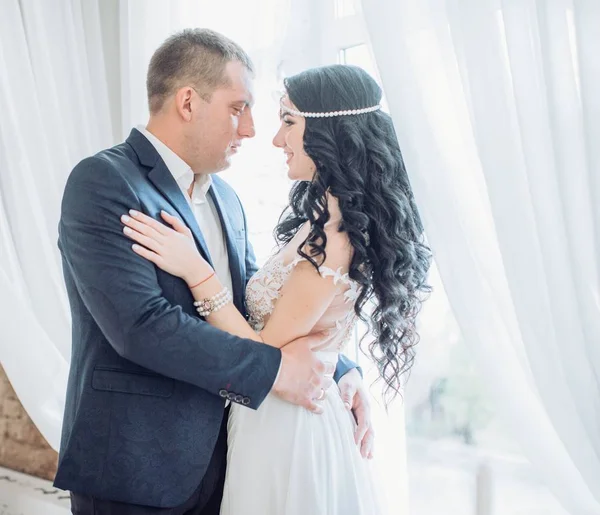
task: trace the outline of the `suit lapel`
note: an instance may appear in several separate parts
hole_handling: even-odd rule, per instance
[[[175,209],[192,233],[199,249],[202,253],[204,258],[213,266],[206,242],[202,234],[188,202],[183,193],[162,159],[158,159],[155,166],[148,174],[148,178],[163,195]]]
[[[217,189],[214,182],[209,191],[217,211],[226,240],[229,263],[229,267],[231,275],[234,294],[234,302],[240,311],[243,307],[243,296],[244,294],[243,287],[241,263],[234,237],[233,230],[227,212],[226,206]]]
[[[127,142],[134,150],[138,156],[141,164],[151,169],[148,174],[148,178],[173,207],[187,226],[191,230],[199,249],[207,261],[214,267],[204,238],[189,204],[174,178],[154,147],[143,134],[136,129],[132,129]],[[234,238],[235,236],[227,212],[227,207],[214,182],[209,191],[216,208],[226,240],[230,270],[232,281],[234,301],[238,309],[242,310],[244,305],[243,299],[244,289],[242,265]],[[160,220],[160,214],[156,217]]]
[[[152,144],[141,132],[133,128],[126,142],[130,145],[137,155],[142,165],[150,169],[147,177],[169,202],[177,212],[185,223],[190,229],[193,235],[197,245],[204,257],[212,266],[212,263],[206,242],[202,234],[188,202],[171,173],[157,151]],[[162,220],[160,213],[153,214],[158,220]]]

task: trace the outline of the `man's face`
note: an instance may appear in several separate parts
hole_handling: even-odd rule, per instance
[[[253,104],[252,79],[251,72],[241,63],[234,61],[227,64],[224,72],[229,81],[228,85],[219,87],[213,91],[209,102],[205,101],[197,95],[193,102],[195,107],[192,111],[192,118],[185,131],[187,156],[191,166],[195,173],[213,173],[221,171],[229,167],[231,156],[236,153],[243,139],[254,137],[255,133],[251,108]]]

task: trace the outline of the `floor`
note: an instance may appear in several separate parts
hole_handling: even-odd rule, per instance
[[[0,515],[70,515],[70,506],[68,494],[61,490],[54,488],[50,482],[0,467]]]
[[[476,449],[460,447],[454,442],[439,441],[435,443],[418,441],[414,438],[409,440],[408,462],[410,473],[410,515],[468,515],[473,513],[474,477],[476,467],[483,457]],[[494,515],[568,515],[536,477],[529,464],[487,455],[486,460],[494,470],[494,488],[495,492]],[[5,469],[0,467],[0,515],[70,515],[70,504],[68,494],[53,487],[50,482]]]

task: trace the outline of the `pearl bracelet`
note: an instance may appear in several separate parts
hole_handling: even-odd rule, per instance
[[[213,297],[194,302],[194,305],[198,313],[201,317],[206,317],[212,313],[214,313],[233,301],[232,295],[228,288],[224,288],[222,291],[213,296]]]

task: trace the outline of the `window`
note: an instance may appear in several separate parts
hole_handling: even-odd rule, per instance
[[[335,17],[337,19],[356,15],[357,11],[356,0],[335,0]]]
[[[338,55],[338,60],[339,64],[350,64],[362,67],[364,69],[369,72],[372,76],[376,76],[375,70],[373,68],[373,61],[370,55],[368,46],[365,44],[360,44],[347,48],[340,49]]]

